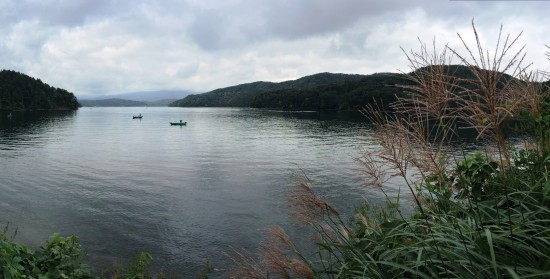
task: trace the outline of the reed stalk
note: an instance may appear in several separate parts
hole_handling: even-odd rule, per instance
[[[338,211],[314,191],[312,183],[305,175],[289,193],[290,206],[294,220],[312,227],[316,233],[313,239],[318,251],[305,257],[281,228],[271,228],[265,241],[260,246],[260,262],[238,252],[236,275],[245,278],[550,278],[550,121],[549,88],[540,81],[540,76],[548,77],[547,73],[527,74],[527,67],[522,66],[525,57],[524,46],[517,47],[520,35],[503,37],[501,25],[495,49],[492,53],[482,46],[480,37],[472,21],[475,44],[470,47],[459,33],[466,55],[446,45],[439,50],[434,41],[430,47],[420,42],[420,51],[404,51],[412,71],[407,75],[409,83],[401,86],[407,93],[393,104],[391,112],[380,110],[375,102],[362,111],[373,125],[377,148],[366,148],[357,160],[363,168],[368,184],[386,195],[387,207],[378,209],[366,203],[356,209],[356,214],[346,222]],[[504,125],[513,116],[535,138],[537,149],[514,152],[506,141]],[[457,154],[456,145],[463,128],[476,130],[478,140],[487,140],[496,146],[498,153]],[[386,182],[399,177],[416,210],[411,216],[404,216],[399,205],[400,193],[396,198],[386,194]],[[451,65],[456,57],[461,66]]]

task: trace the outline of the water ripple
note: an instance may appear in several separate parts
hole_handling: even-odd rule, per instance
[[[17,113],[10,122],[0,117],[0,199],[0,223],[10,222],[19,228],[19,240],[25,243],[37,245],[54,232],[78,235],[89,256],[86,260],[100,268],[111,267],[113,263],[134,258],[141,251],[149,251],[155,258],[153,266],[180,277],[194,277],[209,257],[214,268],[224,268],[228,261],[224,254],[232,247],[255,247],[263,235],[261,230],[271,224],[278,224],[288,229],[291,234],[298,234],[287,216],[285,189],[295,183],[296,173],[302,171],[308,175],[317,189],[339,208],[348,212],[366,196],[377,196],[358,187],[362,183],[361,174],[353,159],[368,127],[361,119],[314,113],[295,113],[229,108],[82,108],[76,113]],[[183,127],[172,127],[168,122],[181,119],[189,123]],[[143,120],[133,120],[130,115],[143,114]],[[222,278],[228,274],[213,274]]]

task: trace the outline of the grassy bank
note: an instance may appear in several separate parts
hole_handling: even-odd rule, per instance
[[[365,109],[364,113],[375,126],[378,149],[365,151],[358,159],[372,188],[385,192],[387,180],[401,178],[402,195],[413,201],[415,209],[413,216],[404,216],[400,210],[399,197],[386,195],[387,207],[374,208],[364,203],[350,220],[343,220],[337,210],[315,193],[306,177],[288,192],[293,214],[297,221],[312,227],[315,233],[310,237],[318,249],[312,254],[303,254],[281,227],[268,228],[266,240],[261,243],[257,254],[247,251],[238,251],[232,254],[235,265],[234,278],[550,278],[550,116],[549,89],[539,81],[550,77],[545,72],[530,72],[523,66],[524,48],[516,45],[520,37],[501,36],[494,50],[483,49],[478,33],[472,24],[475,44],[469,45],[463,40],[464,51],[460,52],[453,48],[422,45],[419,51],[406,52],[412,70],[408,77],[412,84],[406,85],[407,97],[400,97],[395,106],[395,113],[387,114],[372,106]],[[459,127],[475,131],[486,152],[476,153],[457,152],[455,143],[460,141]],[[517,130],[530,136],[521,149],[512,147],[505,137],[504,122],[512,117],[519,125]],[[471,71],[472,79],[457,78],[448,66],[456,59]]]

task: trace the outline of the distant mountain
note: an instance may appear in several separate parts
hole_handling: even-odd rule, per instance
[[[109,98],[111,99],[93,100],[79,100],[80,104],[85,107],[143,107],[147,106],[147,103],[145,102],[129,100],[114,98]]]
[[[199,106],[230,107],[242,107],[273,108],[290,110],[351,109],[356,109],[363,106],[372,100],[373,96],[377,96],[388,99],[388,102],[395,99],[396,95],[402,94],[402,89],[394,85],[407,82],[404,75],[387,73],[367,75],[332,73],[320,73],[314,75],[303,77],[299,79],[275,83],[262,81],[244,84],[218,89],[202,94],[190,95],[169,105],[172,106],[190,107]]]
[[[74,94],[62,89],[53,87],[39,80],[21,73],[10,70],[2,70],[0,73],[0,110],[76,110],[80,106]]]
[[[262,93],[283,90],[309,90],[320,86],[334,84],[341,84],[351,82],[355,82],[365,77],[362,75],[338,74],[328,73],[321,73],[309,76],[294,80],[286,81],[277,83],[261,81],[233,86],[214,90],[206,93],[190,95],[169,105],[186,107],[203,106],[226,107],[251,107],[255,97]]]
[[[292,110],[358,110],[374,102],[388,106],[395,102],[397,98],[406,94],[404,87],[412,84],[411,77],[416,75],[420,76],[425,74],[428,68],[422,68],[408,74],[394,73],[379,73],[368,75],[359,75],[324,73],[317,74],[293,80],[277,83],[261,81],[222,88],[201,94],[191,95],[170,104],[170,106],[191,107],[203,106],[220,107],[247,107]],[[463,88],[470,88],[476,84],[467,81],[476,78],[471,68],[459,65],[447,65],[446,72]],[[504,80],[513,79],[510,75],[505,74],[500,77]]]
[[[115,94],[96,96],[81,96],[82,99],[91,100],[114,99],[121,99],[148,102],[171,99],[179,99],[183,98],[188,95],[195,93],[191,91],[185,90],[159,90],[155,91],[150,91],[132,92]]]

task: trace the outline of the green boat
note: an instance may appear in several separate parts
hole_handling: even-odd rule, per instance
[[[179,121],[181,122],[170,122],[171,125],[184,126],[185,126],[187,122],[182,122],[182,120]]]

